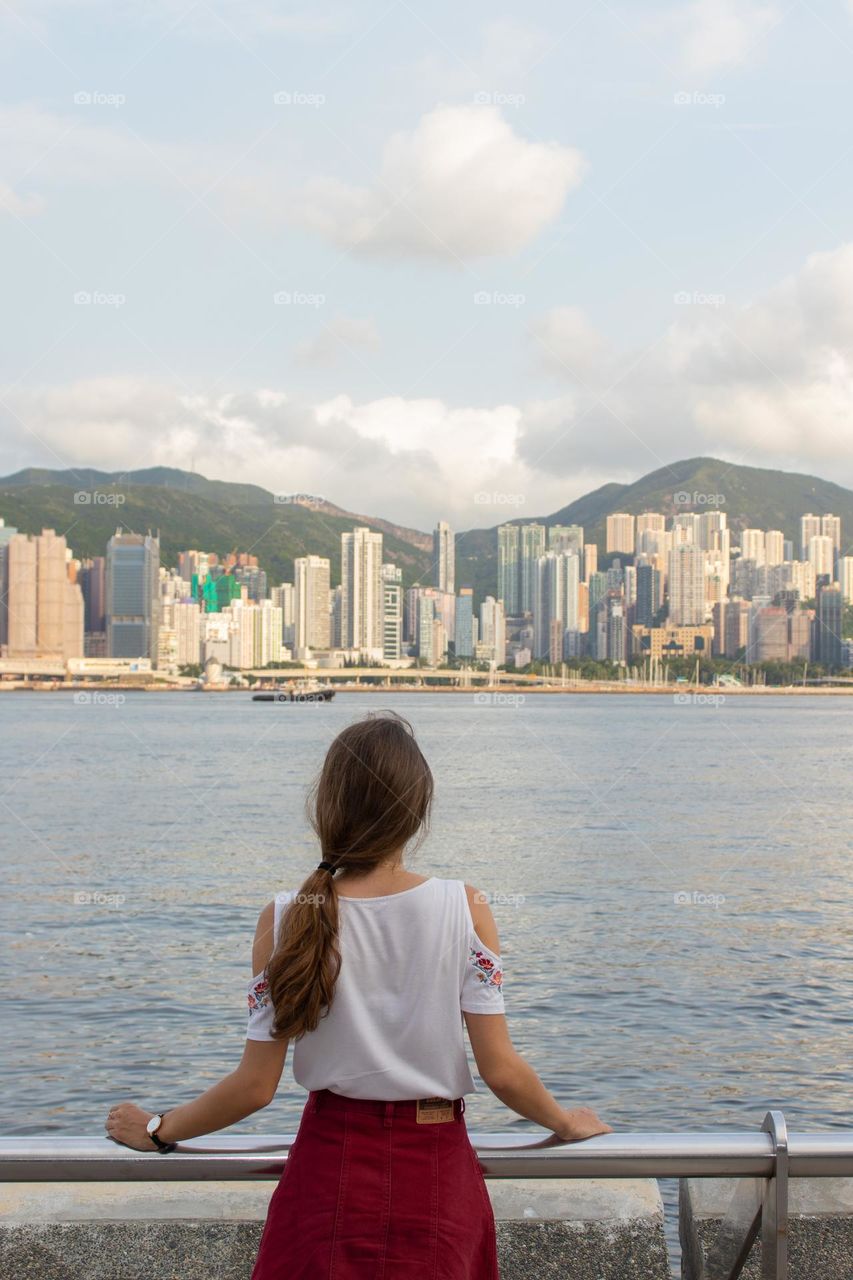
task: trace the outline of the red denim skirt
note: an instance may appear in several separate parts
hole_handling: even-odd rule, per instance
[[[494,1218],[481,1167],[466,1132],[463,1098],[455,1101],[452,1120],[436,1123],[418,1122],[415,1101],[387,1102],[347,1098],[325,1090],[309,1093],[295,1141],[269,1206],[252,1280],[499,1280]]]

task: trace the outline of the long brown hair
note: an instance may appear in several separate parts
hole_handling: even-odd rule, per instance
[[[350,873],[365,874],[427,829],[433,793],[433,777],[408,721],[393,712],[371,713],[341,731],[330,745],[321,770],[308,793],[308,817],[319,840],[322,860]],[[332,872],[316,869],[308,876],[294,900],[286,907],[267,969],[270,996],[274,1009],[274,1037],[296,1039],[316,1028],[321,1017],[330,1009],[342,960],[338,946],[339,904]]]

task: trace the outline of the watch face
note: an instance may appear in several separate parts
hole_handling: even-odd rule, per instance
[[[162,1118],[160,1115],[154,1115],[149,1121],[146,1126],[146,1129],[149,1135],[153,1136],[156,1132],[160,1125]]]

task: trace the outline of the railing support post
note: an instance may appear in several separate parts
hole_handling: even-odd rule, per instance
[[[763,1280],[788,1280],[788,1142],[786,1121],[782,1111],[769,1111],[762,1125],[762,1130],[770,1134],[774,1147],[774,1174],[765,1182],[761,1216],[762,1267]]]

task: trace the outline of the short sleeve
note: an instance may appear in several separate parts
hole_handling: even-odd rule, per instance
[[[248,1007],[248,1019],[246,1033],[246,1038],[252,1040],[267,1041],[275,1039],[272,1032],[274,1009],[269,990],[269,983],[265,973],[252,979],[247,989]]]
[[[265,972],[255,976],[247,986],[248,1014],[246,1038],[251,1040],[268,1041],[275,1039],[272,1033],[274,1014],[274,1007],[270,994],[267,976]],[[277,940],[281,917],[284,907],[295,897],[295,892],[286,891],[276,895],[275,899],[273,928],[274,936]]]
[[[503,981],[503,969],[501,957],[485,945],[473,930],[469,940],[469,951],[461,994],[461,1008],[464,1013],[505,1013],[502,985]]]

